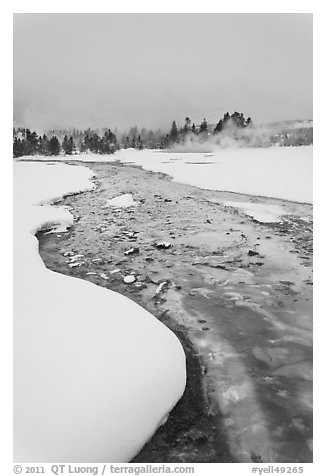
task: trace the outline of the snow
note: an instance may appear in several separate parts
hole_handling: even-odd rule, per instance
[[[260,222],[267,223],[277,222],[281,221],[281,217],[287,214],[284,209],[280,206],[276,205],[255,203],[243,202],[226,201],[223,203],[227,206],[238,208],[251,217]]]
[[[125,208],[138,205],[133,199],[133,196],[130,194],[125,194],[118,196],[111,199],[107,201],[105,207]]]
[[[141,166],[145,169],[170,175],[174,181],[198,187],[203,189],[229,191],[252,195],[270,197],[305,203],[312,203],[312,162],[313,146],[287,147],[252,148],[241,147],[219,148],[215,147],[215,151],[209,153],[201,152],[177,152],[146,150],[122,149],[111,155],[83,154],[74,157],[75,160],[89,162],[110,162],[118,160],[126,164],[131,163]],[[67,160],[63,155],[59,160]],[[31,159],[27,157],[23,159]]]
[[[65,194],[93,189],[92,172],[88,168],[58,164],[49,166],[43,163],[15,163],[14,168],[14,285],[15,298],[14,315],[14,460],[20,462],[126,462],[133,458],[164,420],[183,393],[185,385],[185,357],[181,344],[173,333],[140,306],[123,296],[85,281],[56,273],[46,269],[38,253],[38,241],[34,235],[37,230],[55,225],[70,226],[74,219],[67,209],[46,205]]]
[[[313,148],[309,146],[296,147],[244,148],[220,148],[209,155],[205,153],[180,153],[149,151],[120,150],[115,155],[123,164],[132,162],[148,170],[164,173],[173,177],[174,181],[205,189],[237,192],[244,194],[284,199],[297,202],[312,203],[312,158]]]

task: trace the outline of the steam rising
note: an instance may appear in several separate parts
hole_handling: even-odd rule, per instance
[[[274,145],[306,145],[312,144],[313,125],[312,121],[290,121],[266,125],[254,126],[238,129],[231,126],[227,127],[222,131],[216,134],[211,133],[201,134],[196,134],[188,133],[184,140],[171,146],[168,151],[182,153],[197,153],[212,153],[217,150],[223,148],[260,147],[268,147]],[[289,143],[284,144],[284,140]]]

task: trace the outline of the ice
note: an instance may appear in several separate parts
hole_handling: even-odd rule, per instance
[[[119,196],[118,196],[111,199],[107,201],[105,207],[128,208],[127,207],[138,205],[133,199],[133,196],[130,194],[124,194]]]
[[[183,393],[185,386],[185,356],[180,342],[172,332],[140,306],[123,296],[85,281],[56,273],[46,269],[38,253],[38,242],[34,234],[40,229],[60,225],[72,226],[73,218],[68,210],[43,203],[63,195],[93,188],[92,173],[88,168],[59,164],[50,166],[38,163],[15,163],[14,168],[14,289],[15,297],[14,320],[14,458],[16,462],[127,462],[133,458],[165,419]]]
[[[225,201],[224,203],[225,205],[241,209],[244,213],[250,216],[256,220],[260,222],[267,223],[280,222],[282,216],[288,214],[281,206],[277,205],[266,204],[243,202]]]

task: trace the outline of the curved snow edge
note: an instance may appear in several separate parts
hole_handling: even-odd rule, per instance
[[[83,280],[55,273],[46,268],[38,252],[38,242],[34,234],[47,223],[71,225],[74,219],[67,210],[46,205],[35,206],[35,193],[29,194],[40,180],[44,186],[46,201],[52,192],[57,198],[53,171],[56,166],[48,167],[44,164],[22,164],[32,168],[27,188],[26,167],[21,178],[18,172],[19,194],[15,198],[14,268],[15,311],[14,328],[15,344],[14,367],[14,406],[15,461],[108,462],[126,462],[131,460],[152,436],[183,394],[186,382],[185,352],[175,334],[148,312],[126,297]],[[70,176],[70,190],[60,195],[92,189],[93,185],[89,180],[94,173],[76,171],[86,167],[74,167],[73,178],[66,167],[61,165],[57,179]],[[63,189],[64,180],[60,180],[57,188]]]

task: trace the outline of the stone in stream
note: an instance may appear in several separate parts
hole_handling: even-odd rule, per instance
[[[130,284],[131,284],[135,282],[136,280],[135,276],[131,275],[126,275],[128,276],[125,276],[123,280],[125,282],[123,283]]]
[[[248,252],[248,256],[258,256],[259,254],[259,252],[253,250],[249,250]]]
[[[171,247],[171,243],[169,242],[164,241],[156,243],[156,248],[161,249],[167,249]]]
[[[115,269],[109,272],[109,274],[112,274],[110,275],[115,274],[119,272],[120,272],[120,267],[119,269]]]
[[[71,251],[66,251],[68,252],[64,252],[62,253],[64,257],[74,256],[75,254],[75,253]]]
[[[169,281],[164,281],[160,283],[155,292],[155,296],[159,295],[162,292],[163,288],[167,286]]]
[[[74,263],[69,263],[68,266],[72,268],[74,267],[78,267],[84,264],[84,262],[72,262]]]
[[[137,247],[133,247],[135,248],[131,248],[123,253],[126,255],[132,254],[139,253],[139,248]]]

